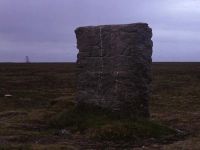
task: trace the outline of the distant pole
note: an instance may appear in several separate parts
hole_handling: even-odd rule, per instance
[[[25,59],[26,63],[30,63],[29,56],[26,56]]]

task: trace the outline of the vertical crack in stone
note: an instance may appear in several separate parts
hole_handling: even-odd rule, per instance
[[[115,89],[116,95],[117,97],[118,85],[118,78],[119,72],[117,71],[115,71],[116,76],[115,74],[116,78],[115,76]]]
[[[99,33],[100,43],[100,63],[99,61],[100,65],[99,63],[100,67],[99,75],[98,84],[98,88],[99,86],[98,92],[99,90],[98,95],[100,100],[99,103],[103,103],[102,102],[104,99],[103,92],[103,88],[102,90],[103,86],[103,82],[102,84],[103,80],[102,82],[103,78],[103,72],[104,68],[103,61],[103,47],[102,32],[102,28],[100,25],[99,29]]]
[[[115,86],[114,84],[115,90],[115,95],[114,98],[115,96],[115,101],[117,101],[118,97],[118,91],[119,79],[118,81],[119,71],[118,73],[117,68],[115,72],[114,71],[115,81]],[[113,105],[113,110],[116,111],[120,110],[119,109],[117,102],[116,103],[114,107]],[[116,106],[116,104],[117,104],[117,105]]]

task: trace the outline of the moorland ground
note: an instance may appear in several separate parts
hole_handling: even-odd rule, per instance
[[[31,64],[15,63],[1,63],[0,66],[0,149],[54,149],[105,149],[109,147],[111,149],[116,149],[119,145],[111,143],[93,142],[89,141],[78,132],[72,132],[66,128],[63,127],[58,129],[54,127],[56,125],[48,126],[54,122],[62,126],[59,119],[55,117],[67,109],[74,107],[74,102],[76,82],[76,67],[75,63],[35,63]],[[200,63],[153,63],[153,72],[152,97],[150,104],[151,120],[164,124],[171,128],[180,130],[188,134],[185,137],[177,140],[164,142],[148,142],[133,148],[137,150],[143,149],[186,150],[199,150],[200,144]]]

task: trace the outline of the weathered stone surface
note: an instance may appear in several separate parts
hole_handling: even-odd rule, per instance
[[[135,23],[137,24],[117,25],[89,26],[77,28],[75,31],[77,39],[77,47],[79,50],[77,62],[78,66],[77,98],[77,104],[81,106],[82,104],[87,105],[93,105],[108,109],[121,115],[126,115],[132,117],[148,117],[149,115],[148,102],[150,97],[150,93],[152,52],[152,48],[153,44],[151,39],[152,35],[152,30],[144,23]]]

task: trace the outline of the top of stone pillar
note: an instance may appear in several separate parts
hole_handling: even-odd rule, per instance
[[[138,28],[136,27],[141,28],[146,28],[144,27],[149,28],[148,24],[146,23],[131,23],[129,24],[116,24],[104,25],[90,26],[84,26],[76,28],[75,32],[82,29],[83,28],[93,28],[106,27],[119,28],[117,29],[122,28],[126,28],[126,29],[130,27]]]

